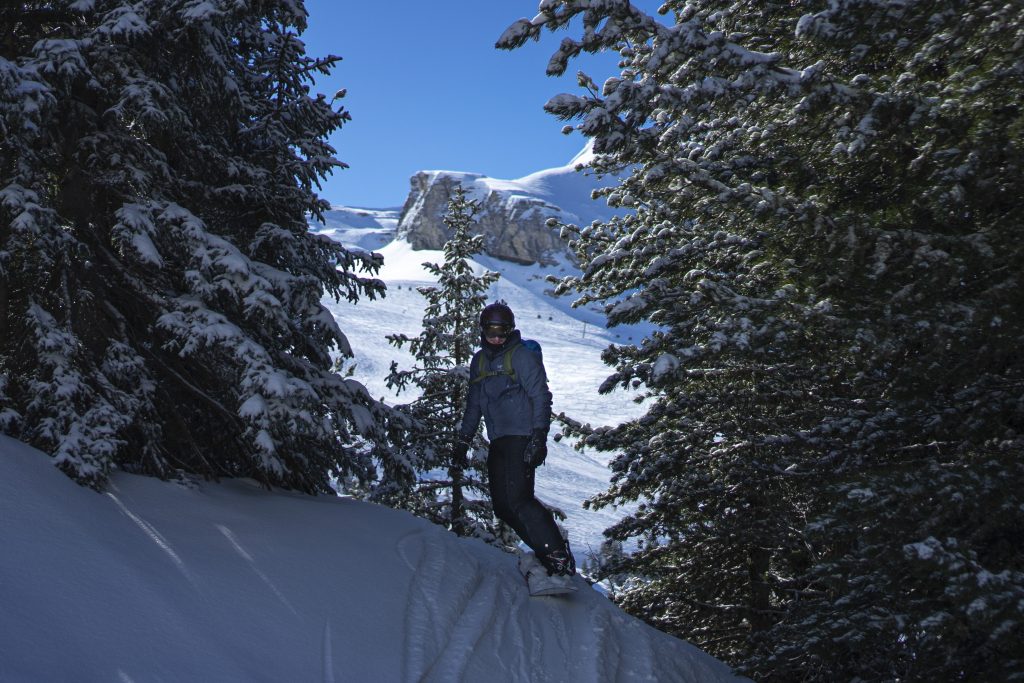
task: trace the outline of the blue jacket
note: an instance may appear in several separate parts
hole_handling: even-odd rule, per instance
[[[552,396],[548,388],[546,375],[540,354],[522,346],[520,332],[515,329],[502,346],[498,348],[484,342],[482,348],[476,352],[470,364],[470,385],[466,408],[460,431],[461,435],[468,440],[475,434],[482,415],[485,422],[488,439],[492,441],[503,436],[529,436],[534,429],[548,430],[550,424]],[[503,373],[480,378],[480,358],[482,354],[488,371],[500,373],[504,370],[504,354],[512,347],[512,367],[516,378]]]

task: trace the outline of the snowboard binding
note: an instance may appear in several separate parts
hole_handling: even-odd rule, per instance
[[[576,571],[575,562],[567,542],[565,549],[555,550],[539,559],[534,552],[519,551],[519,569],[526,579],[531,596],[542,596],[565,595],[578,591],[578,583],[574,578]]]

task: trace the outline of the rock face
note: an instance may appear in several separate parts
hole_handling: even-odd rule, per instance
[[[491,256],[518,263],[554,264],[559,255],[568,254],[567,245],[560,239],[557,228],[550,228],[545,224],[548,218],[579,224],[612,215],[604,202],[590,199],[591,190],[605,183],[575,169],[582,155],[563,167],[538,172],[517,180],[499,180],[479,174],[444,171],[422,171],[411,177],[411,191],[402,209],[397,231],[398,237],[404,238],[416,249],[442,249],[450,234],[443,222],[449,200],[457,185],[462,185],[468,197],[479,203],[480,209],[476,216],[477,234],[484,234],[484,252]]]
[[[411,192],[403,208],[398,228],[398,235],[407,239],[414,249],[442,249],[450,234],[443,222],[449,199],[454,193],[454,188],[461,184],[469,196],[480,204],[480,210],[476,215],[477,233],[485,235],[485,252],[492,256],[519,263],[550,262],[552,254],[565,250],[566,246],[559,238],[556,229],[548,228],[545,224],[548,217],[561,215],[559,208],[534,197],[504,193],[486,189],[482,192],[476,185],[484,176],[443,172],[419,172],[411,178]]]

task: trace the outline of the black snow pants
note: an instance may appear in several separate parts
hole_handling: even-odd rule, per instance
[[[540,558],[555,550],[565,549],[565,543],[550,511],[541,504],[534,496],[535,467],[524,463],[524,454],[529,436],[504,436],[491,442],[487,460],[490,489],[494,511],[497,517],[513,528],[520,537]]]

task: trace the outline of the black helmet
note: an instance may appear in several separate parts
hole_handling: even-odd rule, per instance
[[[486,327],[492,325],[498,325],[505,326],[510,332],[515,326],[515,320],[514,315],[510,307],[503,302],[498,302],[486,306],[481,313],[480,318],[481,327]]]

